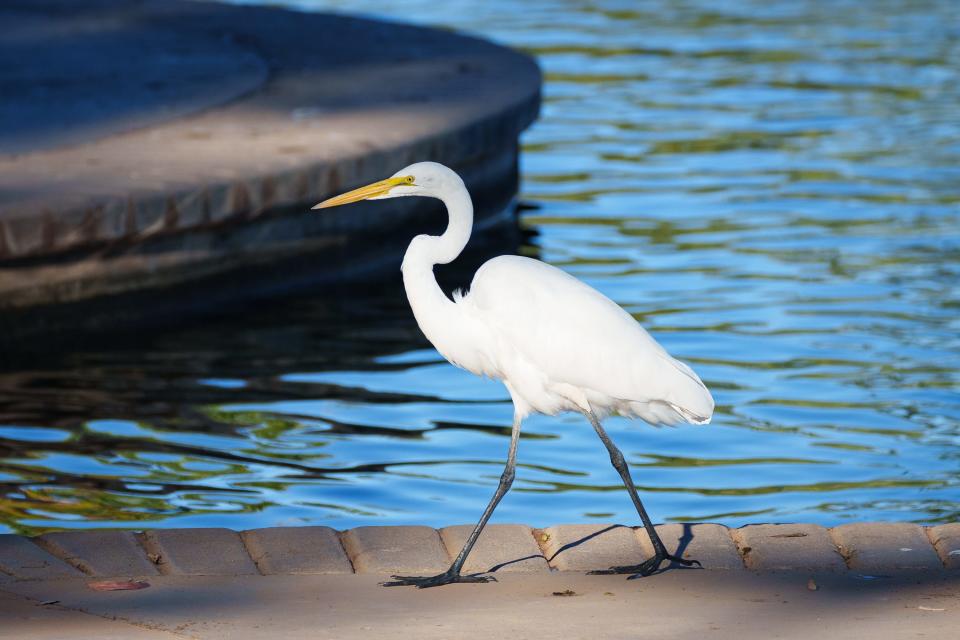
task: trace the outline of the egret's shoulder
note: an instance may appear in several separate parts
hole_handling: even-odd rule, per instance
[[[474,277],[471,289],[495,284],[499,286],[556,286],[560,284],[587,287],[583,283],[561,269],[538,260],[522,256],[512,255],[504,255],[490,259],[479,268]]]
[[[609,336],[611,332],[632,334],[646,334],[629,314],[600,292],[557,267],[529,258],[518,256],[501,256],[488,261],[478,271],[474,278],[469,295],[476,310],[490,321],[515,329],[520,326],[548,328],[556,334],[561,332],[582,335],[585,331]],[[649,339],[644,335],[639,335],[639,339]]]
[[[545,270],[560,271],[554,267],[536,259],[515,255],[502,255],[493,258],[485,262],[478,270],[476,276],[479,277],[485,273],[497,273],[508,272],[517,273],[524,272],[533,273]]]
[[[515,304],[521,301],[526,305],[536,304],[545,310],[551,307],[567,307],[573,304],[583,304],[592,308],[593,313],[612,313],[617,315],[626,313],[598,291],[563,270],[538,260],[521,256],[505,255],[488,260],[475,274],[471,287],[471,293],[476,294],[478,303],[494,304],[496,299],[503,301],[510,299]]]

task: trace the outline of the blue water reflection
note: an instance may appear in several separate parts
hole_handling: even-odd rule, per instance
[[[721,522],[895,520],[938,522],[960,518],[960,97],[960,4],[950,1],[853,3],[606,1],[587,3],[541,0],[522,3],[437,3],[426,0],[284,2],[304,9],[361,11],[478,33],[537,55],[546,75],[542,118],[523,138],[521,200],[536,206],[520,218],[533,240],[521,250],[568,270],[621,303],[676,355],[691,362],[716,394],[718,414],[710,427],[657,430],[614,417],[608,429],[626,453],[649,508],[657,520]],[[5,424],[0,425],[0,530],[32,531],[97,526],[226,526],[236,528],[313,523],[335,526],[412,523],[434,525],[473,522],[495,487],[508,441],[511,407],[503,388],[446,365],[418,333],[399,290],[392,289],[328,298],[311,294],[244,316],[156,337],[144,346],[72,353],[48,368],[0,375]],[[579,416],[534,417],[526,424],[517,482],[493,519],[537,525],[603,520],[633,523],[636,517],[598,440]]]

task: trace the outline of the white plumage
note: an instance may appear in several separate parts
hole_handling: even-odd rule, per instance
[[[518,256],[500,256],[485,263],[477,272],[468,293],[456,302],[464,314],[488,327],[490,343],[477,346],[494,365],[494,376],[510,385],[515,400],[521,400],[528,410],[552,415],[565,410],[640,417],[651,424],[675,424],[685,421],[701,424],[709,422],[713,409],[713,398],[696,374],[686,365],[672,358],[628,313],[605,296],[560,269],[532,259]],[[487,372],[466,367],[479,375]]]
[[[550,415],[569,410],[584,413],[608,450],[612,463],[624,481],[654,547],[655,556],[637,565],[612,568],[612,572],[652,573],[665,559],[687,565],[696,563],[667,553],[640,501],[621,452],[603,430],[599,419],[611,413],[641,418],[651,424],[709,423],[714,409],[713,397],[697,375],[686,365],[671,357],[628,313],[599,292],[557,268],[535,260],[517,256],[500,256],[485,263],[476,273],[468,293],[450,299],[440,290],[433,273],[433,265],[449,263],[459,255],[472,235],[473,209],[468,191],[457,174],[438,163],[424,162],[406,167],[392,177],[325,201],[314,208],[324,208],[361,200],[411,196],[436,197],[445,203],[449,217],[448,227],[442,236],[419,235],[412,240],[403,259],[402,271],[407,297],[421,330],[442,355],[452,363],[475,373],[504,381],[514,403],[515,416],[507,462],[498,489],[458,557],[446,573],[427,577],[399,577],[388,585],[436,586],[453,582],[486,582],[486,576],[461,576],[460,569],[488,519],[512,483],[521,422],[531,411]]]

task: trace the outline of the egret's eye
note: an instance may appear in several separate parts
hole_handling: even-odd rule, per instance
[[[407,184],[413,184],[415,180],[414,176],[406,176],[403,178],[403,182]]]

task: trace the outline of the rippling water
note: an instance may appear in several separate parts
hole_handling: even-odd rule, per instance
[[[536,207],[521,216],[528,241],[520,249],[580,276],[628,309],[674,354],[692,363],[714,392],[719,406],[713,426],[657,430],[614,417],[608,428],[625,452],[655,520],[747,522],[899,519],[936,523],[960,518],[960,43],[960,5],[952,0],[921,2],[491,2],[471,4],[389,0],[374,3],[306,1],[288,5],[352,10],[475,32],[537,55],[546,73],[544,115],[524,137],[522,200]],[[448,366],[418,333],[397,280],[396,288],[373,292],[306,295],[236,317],[105,349],[86,349],[0,376],[0,529],[31,532],[88,526],[263,526],[317,522],[341,528],[363,524],[474,522],[495,487],[507,446],[511,408],[503,388]],[[597,520],[633,523],[636,517],[603,449],[581,417],[530,418],[521,443],[519,478],[494,520],[545,524]],[[451,283],[466,284],[471,274],[464,268],[447,273]]]

